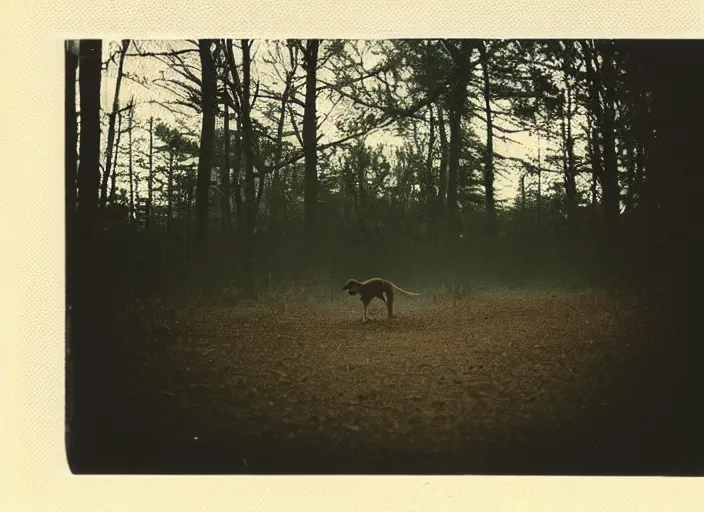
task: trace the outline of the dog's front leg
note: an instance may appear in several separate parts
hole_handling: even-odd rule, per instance
[[[368,306],[370,301],[364,300],[364,298],[362,298],[363,306],[363,317],[362,321],[365,322],[369,321],[368,320],[367,313]]]

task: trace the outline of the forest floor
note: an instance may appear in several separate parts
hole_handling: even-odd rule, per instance
[[[595,292],[509,292],[477,294],[452,304],[448,299],[435,304],[427,298],[396,298],[397,317],[388,320],[382,302],[372,302],[369,322],[361,323],[362,303],[340,291],[339,299],[326,296],[265,297],[257,302],[177,308],[144,304],[125,328],[121,354],[114,362],[125,383],[113,406],[118,413],[110,461],[103,469],[110,472],[207,473],[343,473],[668,474],[668,408],[672,402],[667,385],[653,371],[665,372],[668,363],[647,324],[648,313]]]

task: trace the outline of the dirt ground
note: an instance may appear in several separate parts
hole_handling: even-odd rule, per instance
[[[345,294],[278,298],[266,297],[257,302],[173,309],[157,305],[143,306],[124,341],[125,408],[140,403],[140,413],[125,413],[116,429],[126,436],[144,436],[140,462],[124,460],[114,468],[119,472],[292,473],[409,473],[610,474],[643,472],[645,452],[650,453],[655,474],[661,469],[652,455],[656,447],[644,445],[648,430],[654,433],[668,401],[667,390],[647,374],[655,350],[641,310],[594,292],[538,292],[480,293],[452,304],[449,299],[434,303],[428,298],[396,298],[397,317],[387,320],[384,304],[376,300],[370,307],[371,322],[361,323],[361,301]],[[647,395],[648,408],[640,408]]]

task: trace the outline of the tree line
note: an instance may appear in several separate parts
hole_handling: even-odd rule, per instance
[[[315,267],[340,258],[331,247],[395,261],[387,244],[406,245],[411,260],[460,267],[475,259],[483,269],[504,260],[504,265],[526,270],[517,260],[539,266],[558,250],[556,261],[587,260],[586,273],[636,266],[655,244],[652,229],[663,222],[669,187],[676,186],[669,152],[662,148],[669,129],[672,85],[662,85],[661,74],[672,67],[662,55],[663,43],[617,40],[293,40],[271,41],[204,39],[163,46],[128,39],[112,45],[104,63],[102,41],[86,40],[66,43],[66,209],[69,240],[117,240],[117,233],[129,233],[119,244],[176,246],[193,268],[209,266],[215,253],[237,269],[235,279],[249,296],[257,295],[256,277],[289,266]],[[160,106],[173,113],[171,122],[145,115],[145,104],[119,96],[125,79],[165,91]],[[124,72],[127,58],[158,64],[170,71],[156,79]],[[536,154],[517,156],[508,150],[523,133],[541,140]],[[496,180],[504,175],[517,177],[518,192],[511,202],[497,197]],[[111,65],[114,95],[108,113],[100,109],[100,97]],[[393,133],[396,143],[369,143],[374,133]]]

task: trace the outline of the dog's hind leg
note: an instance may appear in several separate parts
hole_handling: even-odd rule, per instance
[[[393,310],[394,296],[393,289],[389,289],[386,293],[386,300],[385,300],[387,307],[388,313],[388,317],[391,318],[395,315],[393,315]]]

